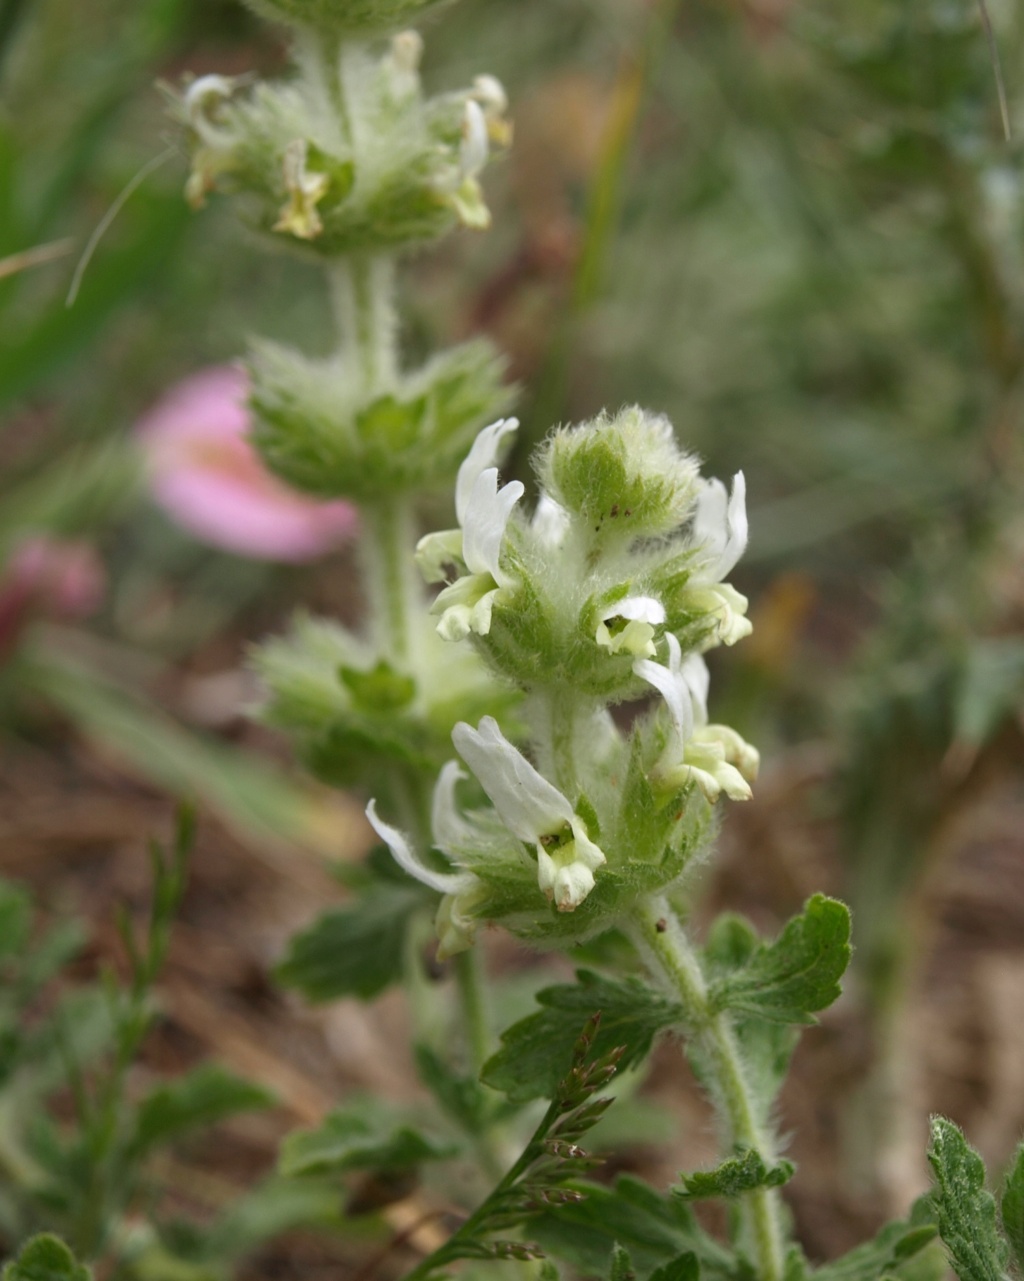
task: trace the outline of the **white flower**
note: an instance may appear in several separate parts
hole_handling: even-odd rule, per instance
[[[396,861],[409,875],[442,894],[455,894],[472,887],[476,878],[469,872],[447,873],[437,871],[425,865],[414,850],[408,838],[401,831],[382,820],[377,813],[375,799],[371,799],[366,808],[366,816],[377,834],[387,845]]]
[[[488,137],[490,141],[500,146],[508,146],[512,140],[512,124],[504,118],[508,107],[508,97],[502,84],[495,76],[484,74],[474,78],[471,96],[481,107],[486,121]]]
[[[531,523],[531,532],[536,542],[548,552],[553,552],[561,546],[570,526],[570,513],[546,493],[541,491]]]
[[[691,580],[691,592],[695,602],[717,617],[718,640],[730,646],[752,632],[752,626],[746,617],[747,599],[723,580],[733,569],[745,550],[748,538],[748,525],[745,502],[745,478],[741,471],[734,476],[731,496],[720,480],[706,480],[698,497],[693,526],[693,536],[705,557]]]
[[[459,151],[459,171],[462,179],[473,179],[485,168],[489,154],[489,144],[487,123],[483,108],[476,100],[470,98],[465,102],[461,127],[461,139]]]
[[[285,149],[283,160],[284,183],[289,196],[274,227],[274,231],[289,233],[300,239],[313,240],[323,232],[323,222],[316,207],[326,194],[329,186],[329,180],[326,174],[307,170],[308,145],[305,139],[298,138],[289,143]]]
[[[652,772],[655,783],[674,790],[692,781],[699,787],[709,801],[714,802],[723,791],[733,800],[747,800],[752,794],[747,778],[756,777],[759,758],[757,751],[729,727],[707,724],[707,699],[709,680],[706,664],[700,655],[692,654],[683,660],[678,639],[671,632],[665,636],[669,651],[668,667],[645,658],[636,660],[632,666],[635,674],[655,687],[662,694],[672,722],[673,732]]]
[[[552,898],[559,911],[573,911],[595,887],[594,872],[606,862],[604,853],[589,838],[584,821],[576,814],[567,798],[537,771],[502,734],[494,718],[483,717],[477,730],[461,721],[452,732],[453,743],[487,793],[506,828],[521,842],[534,847],[538,859],[538,884],[547,897]]]
[[[445,165],[435,177],[434,186],[441,198],[452,207],[463,224],[471,228],[484,229],[490,225],[490,213],[484,201],[478,177],[488,162],[491,136],[498,142],[508,141],[508,126],[494,111],[494,104],[476,88],[464,101],[456,163]]]
[[[229,147],[236,141],[235,133],[217,123],[215,117],[218,108],[232,98],[246,78],[228,77],[217,74],[209,74],[197,78],[188,85],[183,97],[183,104],[187,121],[204,145],[213,149]]]
[[[478,923],[472,911],[486,891],[482,883],[471,871],[440,872],[424,864],[403,832],[383,821],[377,813],[375,800],[371,800],[366,809],[366,815],[377,834],[387,845],[396,861],[412,877],[443,895],[435,921],[439,942],[437,958],[443,960],[473,945]],[[447,856],[452,857],[452,844],[476,836],[473,830],[457,813],[454,806],[454,787],[459,778],[466,777],[455,762],[450,762],[442,771],[435,789],[433,810],[435,843]]]
[[[437,630],[445,640],[461,640],[472,632],[485,636],[490,629],[493,606],[500,591],[514,586],[516,580],[502,569],[499,558],[511,512],[526,490],[518,480],[499,488],[498,469],[494,465],[502,438],[518,428],[518,419],[501,420],[480,431],[458,474],[455,497],[456,513],[461,530],[428,535],[418,543],[416,557],[429,581],[443,577],[442,565],[458,561],[467,570],[437,596],[431,611],[442,615]]]
[[[665,607],[655,598],[643,596],[626,598],[608,607],[602,612],[596,631],[596,643],[615,654],[625,651],[641,659],[653,658],[657,652],[654,642],[655,628],[666,621]]]

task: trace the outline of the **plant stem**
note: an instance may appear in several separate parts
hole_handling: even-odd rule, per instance
[[[528,701],[527,714],[532,726],[538,765],[542,773],[552,780],[570,801],[574,801],[579,787],[576,756],[576,737],[580,711],[580,699],[578,694],[570,688],[563,689],[544,687],[533,692]]]
[[[387,391],[393,386],[397,372],[397,323],[394,305],[394,260],[388,256],[354,256],[331,264],[326,270],[336,326],[340,358],[351,368],[368,397]]]
[[[408,499],[400,495],[388,501],[383,499],[360,507],[363,530],[360,547],[371,637],[378,654],[394,664],[405,665],[410,657],[409,631],[412,612],[423,608],[413,560],[410,551],[414,544],[414,519]]]
[[[667,900],[658,895],[641,904],[630,929],[635,946],[653,973],[668,985],[687,1011],[690,1032],[706,1055],[710,1068],[707,1085],[718,1112],[728,1149],[740,1147],[757,1151],[767,1166],[776,1161],[771,1137],[757,1115],[757,1108],[731,1021],[725,1012],[712,1010],[701,962]],[[783,1271],[783,1245],[778,1192],[762,1187],[744,1195],[741,1204],[754,1252],[759,1281],[779,1281]]]
[[[485,1001],[482,972],[477,948],[471,948],[456,955],[452,960],[460,1002],[471,1071],[478,1079],[491,1052],[491,1035]]]

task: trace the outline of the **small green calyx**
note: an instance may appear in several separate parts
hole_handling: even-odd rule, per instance
[[[538,469],[543,488],[559,503],[587,524],[594,535],[614,541],[664,534],[676,528],[686,516],[696,493],[698,470],[696,462],[677,447],[669,420],[631,406],[612,418],[603,416],[577,428],[560,430],[552,436],[542,451]]]
[[[354,703],[364,710],[374,712],[396,711],[408,706],[416,696],[416,683],[413,678],[398,672],[383,659],[368,672],[344,665],[338,669],[339,678],[351,695]]]

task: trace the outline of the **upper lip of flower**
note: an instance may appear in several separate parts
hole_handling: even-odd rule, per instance
[[[502,419],[481,430],[459,470],[456,487],[456,515],[461,529],[428,535],[418,543],[417,557],[429,580],[444,579],[443,565],[460,562],[466,572],[441,592],[431,609],[443,615],[439,630],[455,621],[448,638],[464,636],[469,629],[484,635],[489,630],[491,612],[498,590],[514,586],[516,580],[501,568],[501,552],[512,509],[525,492],[524,484],[515,480],[500,488],[498,470],[495,464],[501,440],[518,427],[518,419]]]
[[[740,471],[734,475],[731,494],[727,494],[724,484],[718,478],[705,481],[697,500],[693,524],[693,534],[696,542],[702,546],[707,559],[697,577],[705,582],[720,583],[733,569],[745,550],[748,538],[748,524],[745,499],[746,493],[744,472]]]
[[[484,716],[477,729],[462,721],[452,731],[453,742],[489,797],[506,828],[520,841],[534,846],[538,856],[538,881],[549,896],[553,895],[560,910],[569,911],[578,906],[594,886],[593,873],[607,861],[603,851],[589,839],[586,826],[567,799],[502,734],[496,720]],[[572,846],[572,858],[561,864],[552,857],[553,837],[563,837],[561,848]]]

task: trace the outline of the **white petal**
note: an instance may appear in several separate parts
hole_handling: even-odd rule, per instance
[[[473,573],[490,573],[498,585],[508,586],[510,580],[501,573],[499,562],[500,550],[512,509],[526,491],[524,485],[516,480],[498,490],[498,469],[489,467],[481,473],[474,484],[467,503],[463,520],[463,558],[468,569]]]
[[[693,530],[696,541],[702,544],[707,558],[707,564],[701,576],[708,582],[721,582],[735,566],[746,548],[748,537],[748,525],[745,503],[745,478],[741,471],[734,476],[731,496],[727,496],[725,486],[716,478],[705,482],[697,501]]]
[[[631,668],[637,676],[651,684],[662,694],[682,745],[686,743],[693,731],[693,707],[689,690],[681,678],[680,667],[680,648],[678,640],[671,632],[666,637],[670,655],[670,667],[665,666],[648,659],[636,659]]]
[[[574,844],[576,861],[583,863],[589,870],[594,870],[606,864],[606,857],[601,849],[591,841],[586,832],[584,823],[578,816],[574,816],[571,825],[574,838]]]
[[[517,430],[519,423],[517,418],[500,419],[479,432],[467,456],[460,467],[456,485],[455,502],[458,521],[462,525],[471,493],[480,473],[497,464],[500,442],[505,436]]]
[[[189,123],[205,145],[214,149],[230,146],[236,137],[232,131],[216,124],[210,114],[220,103],[229,101],[240,82],[239,78],[227,77],[215,73],[196,78],[188,87],[184,95],[184,106]]]
[[[499,118],[504,115],[508,108],[508,97],[502,84],[495,76],[488,74],[482,74],[475,77],[473,84],[473,96],[480,104],[487,118]]]
[[[680,674],[690,693],[693,705],[695,724],[706,725],[708,716],[707,705],[710,677],[706,662],[700,654],[691,654],[681,663]]]
[[[487,124],[483,109],[477,101],[469,98],[465,103],[461,130],[462,136],[459,152],[459,166],[463,177],[474,177],[483,170],[487,162],[489,151]]]
[[[426,867],[418,858],[404,833],[381,820],[376,811],[376,801],[372,798],[366,808],[366,816],[377,834],[388,846],[397,863],[411,876],[442,894],[455,894],[471,885],[474,879],[471,874],[445,874]]]
[[[639,596],[628,597],[606,608],[600,617],[606,622],[614,618],[643,621],[653,625],[663,624],[666,619],[665,609],[661,602],[654,597]]]
[[[490,717],[483,717],[477,730],[464,722],[457,723],[452,733],[453,742],[491,800],[507,828],[520,840],[533,844],[542,836],[556,833],[576,817],[568,800],[531,765],[526,759],[501,733],[496,721]]]
[[[462,561],[462,531],[460,529],[436,532],[423,536],[417,544],[415,551],[415,560],[426,583],[444,582],[446,578],[446,567]]]
[[[434,842],[444,853],[449,854],[456,848],[472,844],[476,835],[475,830],[463,817],[456,803],[455,789],[458,782],[468,777],[456,761],[449,761],[443,766],[433,792],[431,824]]]
[[[570,516],[567,510],[543,491],[539,498],[531,524],[531,529],[538,542],[546,549],[554,549],[560,546],[570,525]]]
[[[581,862],[573,862],[556,870],[553,881],[552,894],[554,902],[559,912],[567,912],[572,911],[581,904],[594,887],[595,883],[593,872]]]

